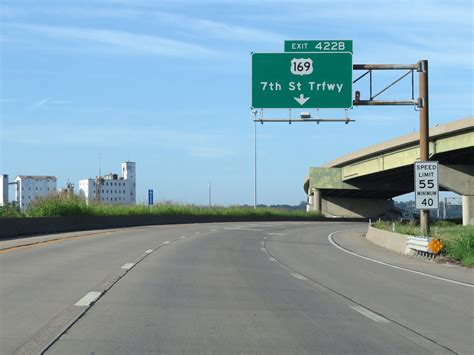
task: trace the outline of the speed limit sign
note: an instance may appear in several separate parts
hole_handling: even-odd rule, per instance
[[[416,162],[414,165],[415,187],[415,197],[416,209],[439,209],[439,196],[438,173],[438,162],[428,161]]]

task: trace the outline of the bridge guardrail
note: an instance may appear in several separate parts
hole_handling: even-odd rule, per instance
[[[411,249],[416,251],[418,255],[421,255],[427,257],[433,257],[440,253],[444,246],[440,240],[428,237],[420,236],[409,236],[407,239],[407,248]]]

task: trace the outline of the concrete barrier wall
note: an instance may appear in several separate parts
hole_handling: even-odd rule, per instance
[[[244,217],[220,216],[67,216],[63,217],[48,217],[26,218],[0,218],[0,239],[7,239],[38,234],[45,234],[87,230],[115,228],[148,225],[178,224],[197,223],[228,222],[276,221],[309,221],[307,219],[296,217]],[[356,222],[366,221],[366,219],[354,218],[326,218],[322,217],[310,221]]]
[[[405,235],[379,229],[369,225],[369,228],[366,237],[369,241],[375,244],[395,252],[406,255],[410,254],[410,250],[407,246],[407,241],[408,235]]]

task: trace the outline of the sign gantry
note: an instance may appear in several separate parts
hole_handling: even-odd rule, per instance
[[[420,151],[419,160],[425,162],[429,160],[428,142],[429,138],[428,62],[427,60],[421,60],[414,64],[352,64],[352,41],[332,40],[293,40],[285,42],[285,53],[252,53],[252,109],[255,116],[254,122],[308,122],[322,123],[325,119],[312,119],[310,112],[302,112],[300,116],[301,120],[291,120],[291,108],[311,109],[330,108],[342,108],[346,110],[346,118],[326,120],[332,122],[353,122],[347,118],[347,109],[357,106],[389,106],[412,105],[419,111],[420,125]],[[376,98],[411,74],[411,99],[395,100],[375,100]],[[372,73],[377,70],[407,70],[407,72],[377,93],[373,93]],[[290,115],[289,119],[264,119],[262,110],[266,108],[274,109],[283,108],[289,109]],[[362,99],[360,91],[356,91],[353,100],[352,95],[352,85],[368,75],[369,80],[369,99]],[[429,205],[421,207],[420,216],[420,225],[423,233],[429,233]],[[414,87],[414,74],[415,70],[419,76],[419,97],[415,100]],[[367,71],[353,81],[352,76],[353,69]],[[432,202],[437,207],[437,200],[424,200],[428,204]],[[257,119],[257,109],[261,109],[261,117]]]

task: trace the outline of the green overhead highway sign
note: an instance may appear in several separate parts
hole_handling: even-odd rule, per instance
[[[319,53],[252,53],[252,108],[352,108],[352,53],[346,52],[331,53],[327,52]]]
[[[287,52],[348,52],[353,53],[353,45],[352,40],[285,40],[284,45],[284,51]]]

